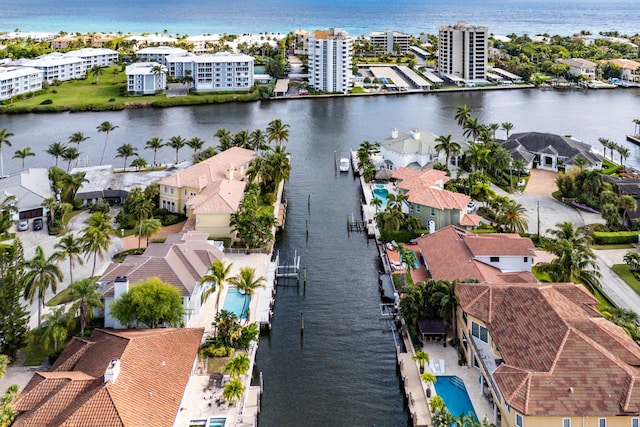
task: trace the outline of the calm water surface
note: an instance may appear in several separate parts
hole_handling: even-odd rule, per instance
[[[584,141],[597,144],[597,137],[605,137],[628,146],[633,151],[628,163],[639,166],[637,147],[624,143],[625,135],[634,131],[633,119],[639,118],[640,90],[576,92],[521,90],[511,91],[375,97],[317,99],[177,108],[160,110],[146,109],[118,112],[0,116],[0,126],[14,133],[13,146],[3,150],[6,172],[15,173],[20,169],[19,160],[9,158],[16,149],[29,145],[37,155],[27,160],[27,166],[49,166],[53,160],[43,152],[52,141],[65,141],[74,132],[81,131],[91,138],[82,144],[83,162],[92,163],[98,161],[105,138],[95,128],[106,119],[120,127],[110,134],[107,158],[120,165],[123,160],[114,158],[117,145],[132,143],[148,161],[153,153],[143,149],[145,141],[156,135],[166,140],[175,134],[188,138],[196,136],[215,144],[213,135],[218,128],[225,127],[233,132],[263,128],[276,117],[291,125],[290,139],[286,146],[292,154],[292,175],[285,192],[289,205],[286,229],[279,238],[278,245],[284,260],[290,260],[296,250],[302,257],[302,265],[307,268],[308,282],[306,288],[287,287],[278,289],[272,332],[261,338],[256,367],[264,374],[265,393],[262,402],[261,426],[313,426],[336,425],[361,426],[405,426],[408,422],[395,364],[393,335],[379,317],[375,249],[361,234],[346,234],[346,219],[352,214],[359,215],[360,190],[353,177],[334,172],[334,156],[339,157],[365,140],[376,141],[386,137],[394,126],[404,131],[416,127],[438,134],[461,136],[453,118],[458,105],[467,104],[482,122],[513,122],[514,132],[539,131],[573,135]],[[174,155],[171,149],[161,149],[159,161],[172,161]],[[300,333],[301,313],[304,317],[304,338]],[[188,158],[190,150],[181,151],[181,158]]]

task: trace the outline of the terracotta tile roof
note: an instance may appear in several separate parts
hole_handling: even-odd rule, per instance
[[[463,226],[467,226],[474,227],[478,226],[481,222],[483,218],[481,216],[473,214],[465,213],[462,217],[460,221],[460,225]]]
[[[570,283],[541,284],[535,283],[514,284],[458,284],[456,289],[461,309],[485,322],[492,340],[505,362],[496,369],[493,375],[503,397],[509,405],[526,415],[553,416],[610,416],[637,413],[640,409],[640,394],[636,386],[640,377],[640,349],[621,328],[602,318],[594,307],[599,303],[583,286]]]
[[[226,179],[209,184],[198,194],[189,198],[186,204],[193,208],[194,214],[230,214],[236,212],[242,200],[247,183],[245,181],[233,180],[231,181]]]
[[[640,67],[640,63],[636,61],[628,59],[614,59],[607,61],[609,62],[617,65],[623,69],[631,69],[629,70],[634,71],[636,70]]]
[[[165,185],[177,188],[186,187],[201,189],[210,184],[217,181],[228,179],[227,173],[230,168],[234,168],[234,173],[239,174],[239,170],[253,160],[256,154],[254,151],[238,147],[233,147],[175,174],[157,181],[158,185]],[[235,179],[241,179],[240,175]]]
[[[191,295],[197,283],[207,272],[212,262],[223,257],[223,253],[207,242],[208,234],[194,231],[173,234],[163,243],[151,243],[142,255],[128,255],[122,263],[111,263],[99,281],[104,283],[104,296],[113,296],[113,282],[117,277],[126,276],[131,284],[136,283],[154,277],[158,277],[163,281],[177,287],[183,296]]]
[[[417,204],[442,210],[456,210],[463,211],[471,200],[469,196],[434,187],[425,187],[421,188],[414,188],[408,191],[408,201],[411,203]]]
[[[15,407],[19,413],[14,424],[16,426],[173,426],[204,330],[196,329],[96,330],[87,341],[75,337],[62,353],[49,372],[36,373],[16,402]],[[105,381],[104,376],[108,364],[115,359],[120,360],[120,372],[115,381]],[[70,366],[69,360],[77,360],[69,369],[59,370],[63,366]],[[86,350],[79,359],[74,356],[82,349]],[[86,346],[85,342],[92,342],[92,346]],[[81,341],[80,346],[74,341]]]
[[[480,234],[470,233],[453,226],[448,226],[417,239],[420,250],[426,261],[431,276],[436,280],[462,280],[474,278],[482,282],[502,283],[535,281],[535,278],[530,271],[510,272],[504,272],[493,266],[484,263],[475,258],[482,256],[535,256],[533,243],[530,239],[511,234]]]
[[[408,190],[425,186],[432,186],[437,185],[439,180],[443,184],[450,180],[450,177],[446,176],[446,172],[434,169],[429,169],[419,170],[403,167],[393,172],[392,179],[402,180],[396,185],[400,188]]]

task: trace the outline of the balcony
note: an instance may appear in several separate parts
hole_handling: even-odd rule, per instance
[[[500,392],[494,379],[493,374],[500,364],[504,363],[504,360],[496,357],[490,345],[475,337],[471,336],[470,341],[473,355],[479,364],[482,372],[489,383],[490,390],[495,396],[497,403],[502,399]]]

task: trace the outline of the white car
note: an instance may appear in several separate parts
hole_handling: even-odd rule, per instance
[[[18,231],[24,231],[28,230],[29,226],[28,220],[23,220],[18,223],[17,228]]]
[[[473,213],[476,209],[476,204],[473,202],[469,202],[467,205],[467,212],[469,213]]]

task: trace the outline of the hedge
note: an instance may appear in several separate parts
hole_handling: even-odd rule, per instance
[[[388,242],[395,241],[401,243],[406,243],[413,239],[417,238],[424,234],[428,234],[428,230],[415,230],[411,231],[405,230],[398,231],[381,231],[381,240],[384,242]]]
[[[595,243],[604,245],[609,244],[614,244],[637,243],[638,239],[639,232],[637,231],[606,232],[597,232],[596,230],[593,234],[593,238]]]

